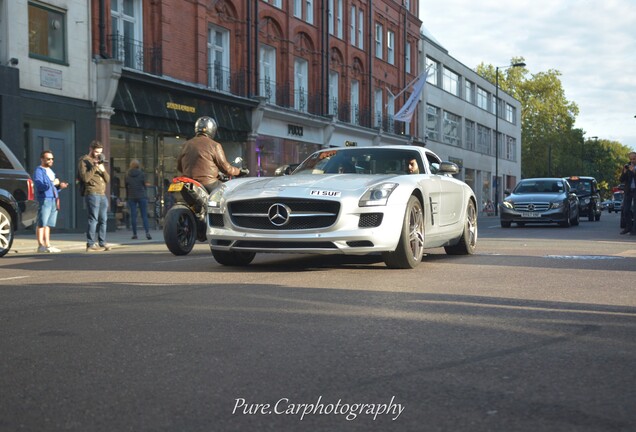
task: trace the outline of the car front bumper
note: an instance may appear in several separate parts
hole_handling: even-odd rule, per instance
[[[543,212],[521,212],[501,206],[500,209],[500,219],[502,222],[529,223],[556,223],[565,222],[568,220],[568,216],[564,208],[548,210]]]

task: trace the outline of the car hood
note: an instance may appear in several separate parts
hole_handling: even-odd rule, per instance
[[[530,193],[526,194],[512,194],[505,198],[506,201],[517,202],[543,202],[563,200],[565,199],[565,194],[561,193]]]
[[[328,192],[353,193],[362,193],[368,188],[373,185],[389,181],[399,183],[398,178],[405,176],[383,175],[339,174],[331,175],[292,175],[279,177],[249,178],[239,178],[226,183],[225,197],[232,195],[232,199],[238,199],[259,196],[265,197],[275,195],[308,196],[311,191],[324,192],[323,197],[329,196]]]

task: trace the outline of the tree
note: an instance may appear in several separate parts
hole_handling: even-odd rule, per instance
[[[529,71],[524,67],[509,67],[499,69],[499,88],[519,100],[521,104],[521,118],[522,152],[521,169],[523,178],[552,176],[559,177],[568,177],[574,175],[596,177],[606,197],[613,186],[617,186],[622,167],[628,160],[629,147],[615,141],[593,139],[585,139],[585,131],[573,127],[579,111],[578,105],[566,99],[559,77],[561,73],[555,69],[537,73],[528,78]],[[482,63],[475,68],[478,74],[495,84],[496,67]],[[522,57],[511,58],[511,65],[525,61]]]

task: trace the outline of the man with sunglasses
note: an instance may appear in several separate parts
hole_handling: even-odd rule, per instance
[[[51,168],[54,162],[54,158],[53,153],[49,150],[43,150],[40,155],[41,161],[41,165],[36,168],[33,176],[38,204],[37,223],[36,233],[38,244],[37,253],[57,253],[62,251],[57,248],[50,245],[50,228],[55,227],[59,208],[59,191],[68,187],[68,183],[59,180]]]

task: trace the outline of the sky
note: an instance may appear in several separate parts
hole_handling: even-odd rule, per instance
[[[420,0],[420,18],[428,31],[456,60],[473,69],[482,62],[500,67],[509,65],[512,57],[523,57],[530,75],[557,69],[561,74],[560,78],[567,100],[578,105],[579,111],[574,127],[584,130],[586,139],[598,138],[617,141],[636,150],[636,0],[449,0]]]

